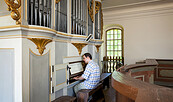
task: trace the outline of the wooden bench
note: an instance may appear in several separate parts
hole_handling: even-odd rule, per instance
[[[87,101],[92,102],[96,102],[97,99],[98,101],[98,99],[103,101],[101,102],[104,102],[103,85],[103,83],[99,83],[94,89],[82,89],[78,91],[77,96],[77,102],[89,102]],[[89,98],[92,97],[91,99]]]
[[[109,78],[111,74],[112,73],[102,73],[101,75],[100,82],[104,83],[103,84],[103,88],[105,88],[106,85],[108,89],[109,87]]]
[[[58,98],[51,102],[75,102],[76,101],[76,97],[70,96],[62,96]]]
[[[99,100],[99,102],[104,102],[105,100],[103,92],[103,87],[104,89],[106,85],[109,89],[109,75],[110,77],[111,73],[102,73],[101,75],[100,82],[95,88],[90,90],[91,89],[83,89],[78,91],[77,96],[77,102],[89,102],[87,101],[91,102],[95,102]],[[90,98],[91,97],[93,98]]]
[[[105,100],[103,92],[103,90],[105,87],[106,85],[109,89],[109,75],[110,77],[111,73],[102,73],[101,75],[100,82],[95,88],[90,90],[91,89],[83,89],[78,91],[77,95],[77,102],[89,102],[87,101],[92,102],[100,101],[98,102],[104,102]],[[76,97],[68,96],[62,96],[53,101],[51,102],[75,102],[76,98]],[[90,98],[91,97],[93,98]]]

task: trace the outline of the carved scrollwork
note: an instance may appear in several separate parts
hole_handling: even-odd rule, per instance
[[[78,49],[79,55],[80,55],[82,51],[82,48],[86,46],[88,44],[84,43],[71,43]]]
[[[91,18],[92,22],[94,22],[94,16],[93,12],[94,4],[94,0],[88,0],[88,4],[87,2],[88,6],[89,14]],[[90,3],[90,1],[91,1],[91,2]]]
[[[96,49],[97,47],[97,52],[99,52],[99,49],[101,45],[95,45]]]
[[[36,44],[34,45],[36,45],[38,50],[41,55],[43,54],[43,53],[46,48],[44,47],[49,43],[53,41],[50,39],[34,38],[27,38],[30,40],[34,43]]]
[[[18,20],[22,17],[21,16],[18,10],[21,6],[21,0],[5,0],[6,3],[8,7],[7,11],[8,10],[9,11],[13,11],[11,12],[11,16],[15,21],[16,19],[16,23],[17,25],[22,23]],[[16,4],[16,2],[17,2],[17,3]]]
[[[56,4],[60,2],[62,0],[56,0]]]
[[[95,1],[95,13],[96,15],[99,11],[101,7],[101,2],[97,1]]]

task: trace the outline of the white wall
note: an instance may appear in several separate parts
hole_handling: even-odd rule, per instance
[[[11,11],[10,13],[7,9],[8,7],[4,0],[0,0],[0,16],[9,15],[10,15]]]
[[[148,7],[144,9],[139,8],[133,9],[123,10],[122,12],[118,11],[116,11],[104,12],[104,28],[107,29],[111,26],[108,25],[114,24],[118,24],[123,26],[124,30],[124,50],[125,64],[132,64],[138,61],[141,61],[146,59],[147,58],[157,58],[172,59],[173,57],[173,8],[173,4],[169,4],[165,5],[160,5],[153,7]],[[104,55],[103,53],[102,56]]]

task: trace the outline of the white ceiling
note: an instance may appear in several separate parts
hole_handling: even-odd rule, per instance
[[[103,10],[115,9],[128,8],[139,6],[150,5],[160,4],[165,3],[173,2],[173,0],[102,0]]]

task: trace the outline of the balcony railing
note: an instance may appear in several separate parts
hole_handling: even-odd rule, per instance
[[[116,70],[120,67],[124,65],[124,58],[123,57],[111,56],[105,56],[104,58],[103,56],[102,67],[102,72],[107,73],[111,73]]]

